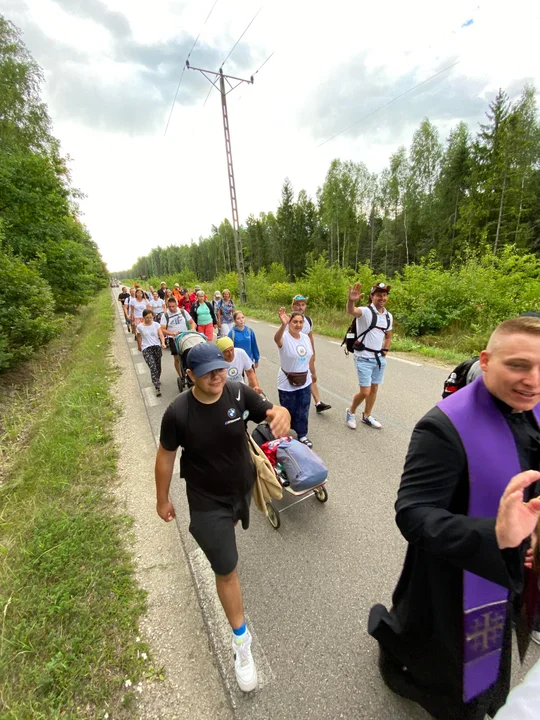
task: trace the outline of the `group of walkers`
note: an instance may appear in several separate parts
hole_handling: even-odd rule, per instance
[[[505,706],[509,691],[513,624],[521,626],[520,649],[524,650],[524,635],[540,644],[540,346],[540,315],[532,313],[503,322],[495,329],[466,386],[440,402],[417,423],[410,442],[396,505],[396,521],[408,544],[404,566],[389,609],[377,603],[369,613],[368,632],[380,644],[379,667],[382,679],[393,692],[417,703],[438,720],[530,720],[540,716],[537,694],[531,703],[523,699],[540,680],[538,667],[528,677],[525,690],[515,690]],[[308,413],[312,396],[320,413],[331,408],[318,395],[312,320],[305,315],[307,297],[294,296],[290,311],[279,309],[280,326],[273,337],[279,352],[278,391],[280,405],[273,405],[262,394],[256,372],[260,357],[254,333],[233,303],[231,328],[214,343],[199,344],[189,352],[187,371],[194,388],[177,396],[164,414],[156,463],[157,513],[167,522],[176,516],[168,495],[177,449],[182,447],[181,474],[186,483],[191,532],[206,555],[215,574],[217,592],[231,627],[238,687],[247,692],[257,686],[257,673],[251,649],[252,639],[244,617],[234,525],[249,526],[249,508],[255,473],[245,436],[245,421],[268,421],[275,438],[288,434],[290,427],[309,448]],[[379,386],[383,381],[394,320],[386,305],[391,287],[381,281],[371,288],[367,305],[356,306],[363,296],[358,284],[348,290],[347,311],[352,318],[346,344],[353,353],[359,387],[346,412],[345,423],[352,430],[357,429],[357,409],[363,404],[361,423],[379,430],[382,424],[372,415]],[[156,333],[162,348],[171,324],[162,316]],[[179,313],[176,298],[168,298],[169,314]],[[140,335],[153,320],[146,317],[135,328]]]

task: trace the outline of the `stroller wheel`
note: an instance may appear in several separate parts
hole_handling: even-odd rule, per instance
[[[280,527],[281,523],[279,515],[274,508],[271,502],[267,502],[266,505],[268,515],[267,516],[270,523],[274,529],[278,529]]]
[[[325,486],[321,486],[323,487],[315,488],[314,493],[316,498],[319,502],[323,503],[327,502],[328,498],[328,493]]]

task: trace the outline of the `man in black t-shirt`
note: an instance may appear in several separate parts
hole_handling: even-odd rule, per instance
[[[217,592],[233,632],[232,643],[235,656],[235,673],[240,688],[247,693],[257,686],[257,674],[251,651],[251,636],[245,622],[240,582],[236,569],[238,558],[234,527],[240,519],[245,530],[249,525],[249,506],[256,473],[247,443],[245,424],[248,419],[258,423],[268,418],[273,434],[277,437],[287,434],[290,426],[290,416],[286,409],[272,404],[250,388],[240,383],[226,383],[228,363],[214,344],[202,344],[191,348],[188,359],[188,374],[194,385],[192,390],[181,394],[171,403],[163,416],[155,469],[158,515],[167,522],[175,518],[175,510],[168,496],[177,449],[182,446],[180,473],[185,480],[190,516],[190,531],[209,561],[215,574]]]

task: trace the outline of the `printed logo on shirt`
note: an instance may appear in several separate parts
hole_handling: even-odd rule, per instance
[[[229,418],[233,418],[236,417],[236,409],[234,408],[230,408],[227,412],[227,414]]]
[[[249,415],[249,410],[245,410],[242,415],[242,420],[246,421],[248,419]]]
[[[238,369],[234,367],[230,367],[229,369],[228,367],[228,374],[229,378],[234,379],[236,379],[238,376]]]
[[[307,352],[306,348],[302,345],[300,345],[297,347],[297,351],[298,355],[302,358],[306,356]]]

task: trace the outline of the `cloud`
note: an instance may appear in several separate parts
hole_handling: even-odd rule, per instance
[[[486,107],[486,101],[480,96],[488,83],[485,79],[459,77],[451,70],[422,85],[390,105],[376,112],[379,108],[424,80],[426,73],[414,68],[406,72],[396,81],[390,79],[382,68],[369,69],[365,53],[339,67],[309,96],[300,118],[303,125],[309,127],[315,138],[321,142],[373,112],[375,113],[346,131],[343,136],[355,138],[368,134],[372,142],[400,142],[410,134],[410,127],[417,124],[427,115],[433,122],[459,120],[470,121],[481,117]],[[447,58],[434,71],[440,70],[452,64],[455,59]]]
[[[46,89],[47,99],[52,111],[64,120],[77,121],[93,129],[144,135],[163,127],[173,99],[186,57],[191,49],[195,38],[189,32],[162,42],[146,43],[138,42],[133,35],[127,18],[119,12],[109,10],[101,0],[54,0],[62,9],[72,15],[98,23],[110,32],[112,44],[109,56],[90,56],[74,47],[50,38],[31,20],[26,12],[18,16],[16,22],[23,29],[25,42],[38,63],[46,69]],[[200,41],[192,54],[195,64],[200,67],[217,70],[234,43],[233,38],[225,37],[217,47]],[[187,106],[202,103],[210,87],[208,81],[196,72],[185,73],[176,104]],[[237,47],[226,68],[230,73],[249,75],[259,59],[245,42]]]
[[[124,38],[130,37],[132,33],[128,20],[122,13],[108,9],[104,3],[100,0],[54,0],[65,12],[77,17],[84,19],[90,19],[101,25],[111,32],[115,37]]]

